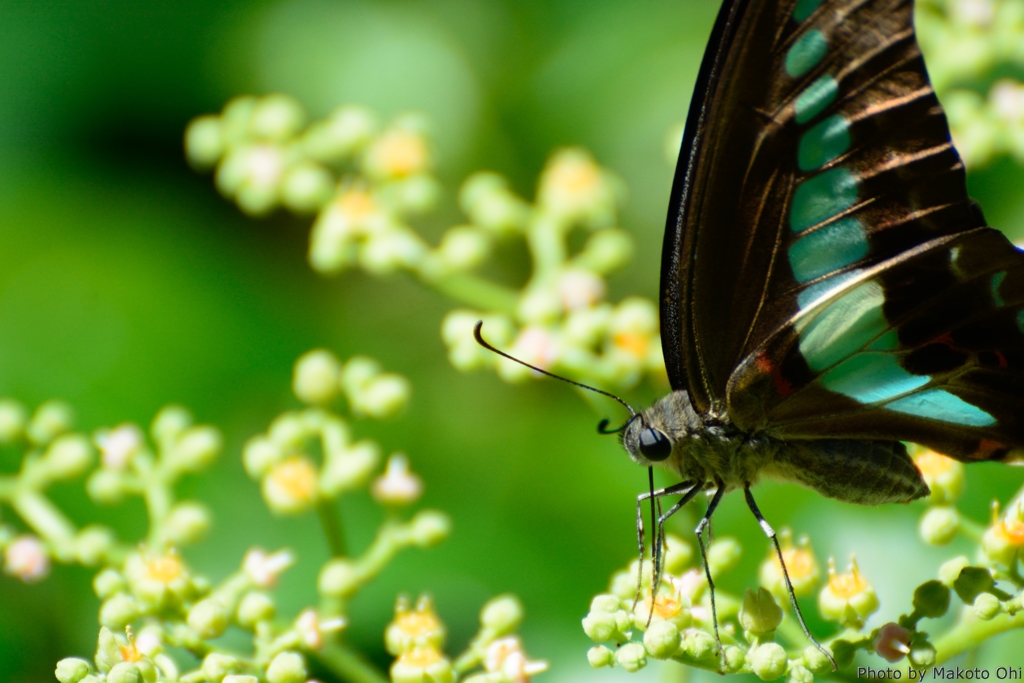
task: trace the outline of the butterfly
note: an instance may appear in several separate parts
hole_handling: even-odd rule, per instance
[[[986,222],[979,207],[967,196],[964,166],[951,140],[946,118],[929,81],[913,29],[913,0],[725,0],[712,30],[692,98],[670,200],[661,267],[660,302],[662,346],[672,393],[631,418],[620,434],[630,457],[643,466],[663,465],[681,479],[677,485],[646,493],[638,498],[637,526],[643,556],[640,502],[651,500],[656,592],[664,521],[702,491],[710,494],[707,510],[696,530],[702,557],[706,555],[703,533],[725,492],[740,490],[783,562],[776,535],[756,505],[750,488],[765,477],[800,484],[831,498],[864,505],[911,501],[929,492],[902,441],[917,442],[965,462],[1024,460],[1024,255]],[[805,626],[786,574],[793,608],[807,637],[834,662]],[[654,499],[681,496],[663,515],[655,516]],[[717,634],[713,581],[704,561]]]
[[[725,492],[742,489],[753,513],[773,542],[776,536],[758,509],[750,488],[763,478],[799,483],[833,499],[866,505],[911,501],[929,492],[901,441],[920,443],[962,461],[1020,461],[1024,455],[1024,257],[1000,232],[987,226],[981,210],[967,195],[964,166],[952,143],[945,116],[932,88],[914,33],[912,0],[726,0],[718,14],[697,80],[673,184],[662,256],[660,304],[662,345],[672,393],[628,422],[622,443],[637,463],[667,465],[683,482],[646,496],[683,495],[656,525],[703,490],[714,491],[697,531],[698,539]]]

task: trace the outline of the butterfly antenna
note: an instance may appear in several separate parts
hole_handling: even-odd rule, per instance
[[[477,343],[488,350],[512,361],[545,375],[613,399],[625,407],[633,418],[638,414],[629,404],[619,397],[611,393],[564,377],[545,370],[526,362],[498,349],[483,339],[482,334],[483,320],[477,322],[474,328],[474,336]],[[599,426],[600,433],[614,433],[624,428],[608,432],[600,431],[607,426],[608,421],[604,420]]]

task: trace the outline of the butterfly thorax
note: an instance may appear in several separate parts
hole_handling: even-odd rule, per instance
[[[677,474],[683,481],[714,486],[722,484],[729,490],[755,483],[766,469],[771,469],[781,442],[762,435],[744,433],[737,429],[726,416],[702,414],[694,408],[686,391],[680,390],[663,397],[630,423],[623,435],[623,443],[633,460],[643,466],[661,464]],[[645,456],[641,441],[642,431],[652,429],[665,435],[671,444],[671,454],[660,462]]]
[[[633,460],[643,466],[664,465],[685,482],[729,490],[752,486],[762,479],[785,481],[808,487],[828,497],[852,503],[871,505],[892,502],[906,502],[928,494],[928,489],[902,444],[898,441],[831,439],[787,441],[762,432],[747,433],[737,428],[727,416],[702,413],[694,408],[687,392],[680,389],[661,399],[629,423],[623,434],[623,443]]]

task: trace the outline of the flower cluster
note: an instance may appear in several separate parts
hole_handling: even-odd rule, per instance
[[[1008,155],[1024,162],[1024,86],[1017,79],[1005,78],[992,82],[991,74],[1017,68],[1024,60],[1024,52],[1020,47],[1024,38],[1024,4],[1018,0],[920,0],[915,7],[915,23],[932,82],[946,110],[955,143],[968,168],[980,167],[997,156]],[[983,89],[979,89],[978,83],[991,83]]]
[[[5,572],[27,582],[44,580],[53,561],[78,563],[97,568],[92,587],[100,601],[98,646],[92,661],[71,656],[58,662],[54,675],[62,683],[188,682],[193,683],[308,683],[310,659],[344,679],[384,683],[386,678],[349,651],[336,634],[348,625],[348,602],[405,547],[433,547],[449,535],[451,523],[445,513],[429,510],[403,514],[424,492],[404,453],[391,454],[379,476],[380,448],[370,440],[354,441],[347,421],[328,407],[343,395],[352,414],[380,418],[400,412],[411,394],[408,381],[362,356],[343,363],[327,350],[316,350],[297,360],[293,379],[294,394],[308,407],[279,416],[265,433],[249,440],[244,449],[244,467],[260,484],[265,503],[274,513],[294,515],[315,509],[323,525],[332,556],[321,566],[317,583],[318,602],[289,619],[279,614],[273,592],[279,577],[299,560],[290,549],[269,552],[253,545],[232,573],[217,582],[194,569],[181,549],[199,540],[211,528],[211,512],[198,501],[176,501],[175,486],[183,474],[203,472],[219,454],[223,441],[216,428],[196,424],[184,407],[167,406],[154,419],[147,433],[132,422],[96,430],[91,437],[71,431],[71,410],[62,403],[46,403],[31,414],[14,400],[0,400],[0,445],[26,449],[19,473],[0,478],[0,504],[14,509],[25,529],[6,523],[0,525],[0,551]],[[454,665],[441,652],[444,631],[427,600],[411,611],[402,600],[385,641],[398,660],[392,670],[394,680],[451,682],[482,667],[479,683],[525,683],[547,665],[527,658],[515,633],[523,613],[517,599],[504,595],[485,606],[480,633]],[[136,544],[120,543],[111,529],[96,525],[80,530],[45,496],[48,485],[86,475],[86,491],[97,504],[116,504],[133,495],[143,499],[150,523],[145,538]],[[336,500],[342,493],[366,486],[385,513],[375,539],[360,555],[348,554]],[[219,639],[229,634],[246,636],[252,645],[236,651]]]
[[[810,683],[816,675],[832,673],[832,663],[826,654],[808,642],[794,616],[779,559],[772,546],[759,571],[761,587],[746,590],[741,598],[716,589],[717,632],[712,613],[711,597],[702,568],[692,566],[693,552],[683,540],[669,535],[662,582],[652,600],[649,561],[634,561],[630,567],[613,575],[609,592],[595,597],[583,622],[584,631],[597,645],[587,653],[592,667],[619,666],[631,672],[645,667],[649,658],[668,659],[721,673],[753,673],[764,681],[785,677],[791,682]],[[819,616],[840,629],[823,643],[839,668],[849,666],[858,650],[873,652],[893,663],[906,657],[912,667],[919,668],[935,664],[937,651],[926,632],[917,629],[920,619],[944,616],[950,604],[950,586],[962,593],[965,579],[956,574],[947,584],[933,579],[915,590],[912,613],[870,631],[864,623],[881,607],[873,587],[852,559],[848,571],[838,572],[834,559],[828,559],[828,579],[821,587],[821,568],[805,536],[795,544],[788,529],[780,535],[783,558],[797,599],[816,595]],[[708,570],[716,578],[739,560],[739,546],[733,539],[723,538],[710,545],[707,555]],[[987,596],[990,586],[982,581],[979,592]]]
[[[451,362],[462,371],[491,365],[509,382],[540,375],[479,348],[471,333],[476,320],[485,319],[487,338],[538,367],[609,388],[631,387],[648,375],[664,381],[655,305],[647,299],[631,298],[614,305],[606,301],[605,277],[623,267],[633,255],[631,237],[615,225],[622,184],[582,149],[566,149],[554,154],[541,174],[533,203],[515,194],[504,177],[492,172],[475,173],[463,183],[457,198],[468,221],[448,228],[434,247],[416,232],[411,220],[434,208],[440,197],[425,125],[417,116],[402,116],[385,128],[363,107],[345,106],[307,127],[301,105],[286,96],[244,97],[230,101],[221,114],[195,118],[186,132],[186,152],[196,168],[216,168],[216,186],[248,213],[264,214],[280,206],[296,212],[316,212],[310,239],[309,261],[316,271],[329,275],[355,266],[378,276],[403,270],[466,307],[449,312],[441,329]],[[525,241],[533,271],[520,289],[512,289],[478,273],[497,246],[512,239]],[[570,249],[575,232],[586,235],[580,248]]]
[[[428,596],[421,596],[413,608],[406,597],[399,597],[395,607],[395,618],[385,631],[385,642],[389,653],[396,657],[391,669],[392,683],[453,683],[458,679],[470,683],[529,683],[532,677],[547,670],[547,662],[528,659],[516,631],[523,617],[523,606],[513,595],[495,597],[483,607],[480,616],[481,628],[471,641],[465,652],[453,660],[448,658],[443,651],[446,632]]]

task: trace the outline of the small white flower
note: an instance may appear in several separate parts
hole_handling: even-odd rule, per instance
[[[605,283],[600,277],[588,271],[575,269],[564,272],[559,279],[558,288],[560,298],[565,309],[570,311],[593,306],[605,296]]]
[[[484,660],[484,665],[487,672],[492,673],[500,673],[506,680],[518,683],[528,683],[531,677],[547,670],[548,662],[541,660],[528,660],[522,648],[522,644],[518,637],[512,636],[493,641],[487,648]]]
[[[274,187],[279,181],[284,169],[284,163],[280,151],[270,146],[262,145],[254,148],[250,151],[246,159],[247,175],[252,184],[260,189],[266,189]]]
[[[341,617],[320,621],[316,611],[312,609],[307,609],[300,614],[295,623],[295,628],[303,643],[310,650],[320,650],[324,644],[323,635],[343,628],[348,624],[347,619]]]
[[[101,452],[101,462],[103,467],[113,470],[124,470],[129,464],[133,456],[143,447],[144,439],[141,429],[134,424],[126,423],[111,430],[98,431],[94,437],[94,442]]]
[[[243,562],[243,569],[253,583],[260,588],[270,588],[276,583],[277,577],[292,565],[295,561],[294,555],[288,550],[282,550],[269,555],[260,548],[253,548],[246,555]]]
[[[994,3],[990,0],[959,0],[953,4],[953,12],[957,21],[967,24],[982,27],[987,26],[992,21],[995,11]]]
[[[42,580],[48,575],[50,568],[50,560],[45,547],[39,539],[30,535],[22,535],[16,539],[6,548],[5,557],[5,572],[22,580],[28,584]]]
[[[993,85],[989,93],[989,97],[993,107],[999,116],[1007,121],[1016,122],[1024,118],[1024,86],[1010,79],[1002,79]]]
[[[410,471],[407,457],[401,453],[395,453],[390,456],[384,474],[373,483],[372,494],[378,502],[391,505],[404,505],[414,502],[422,495],[423,489],[422,480]]]

